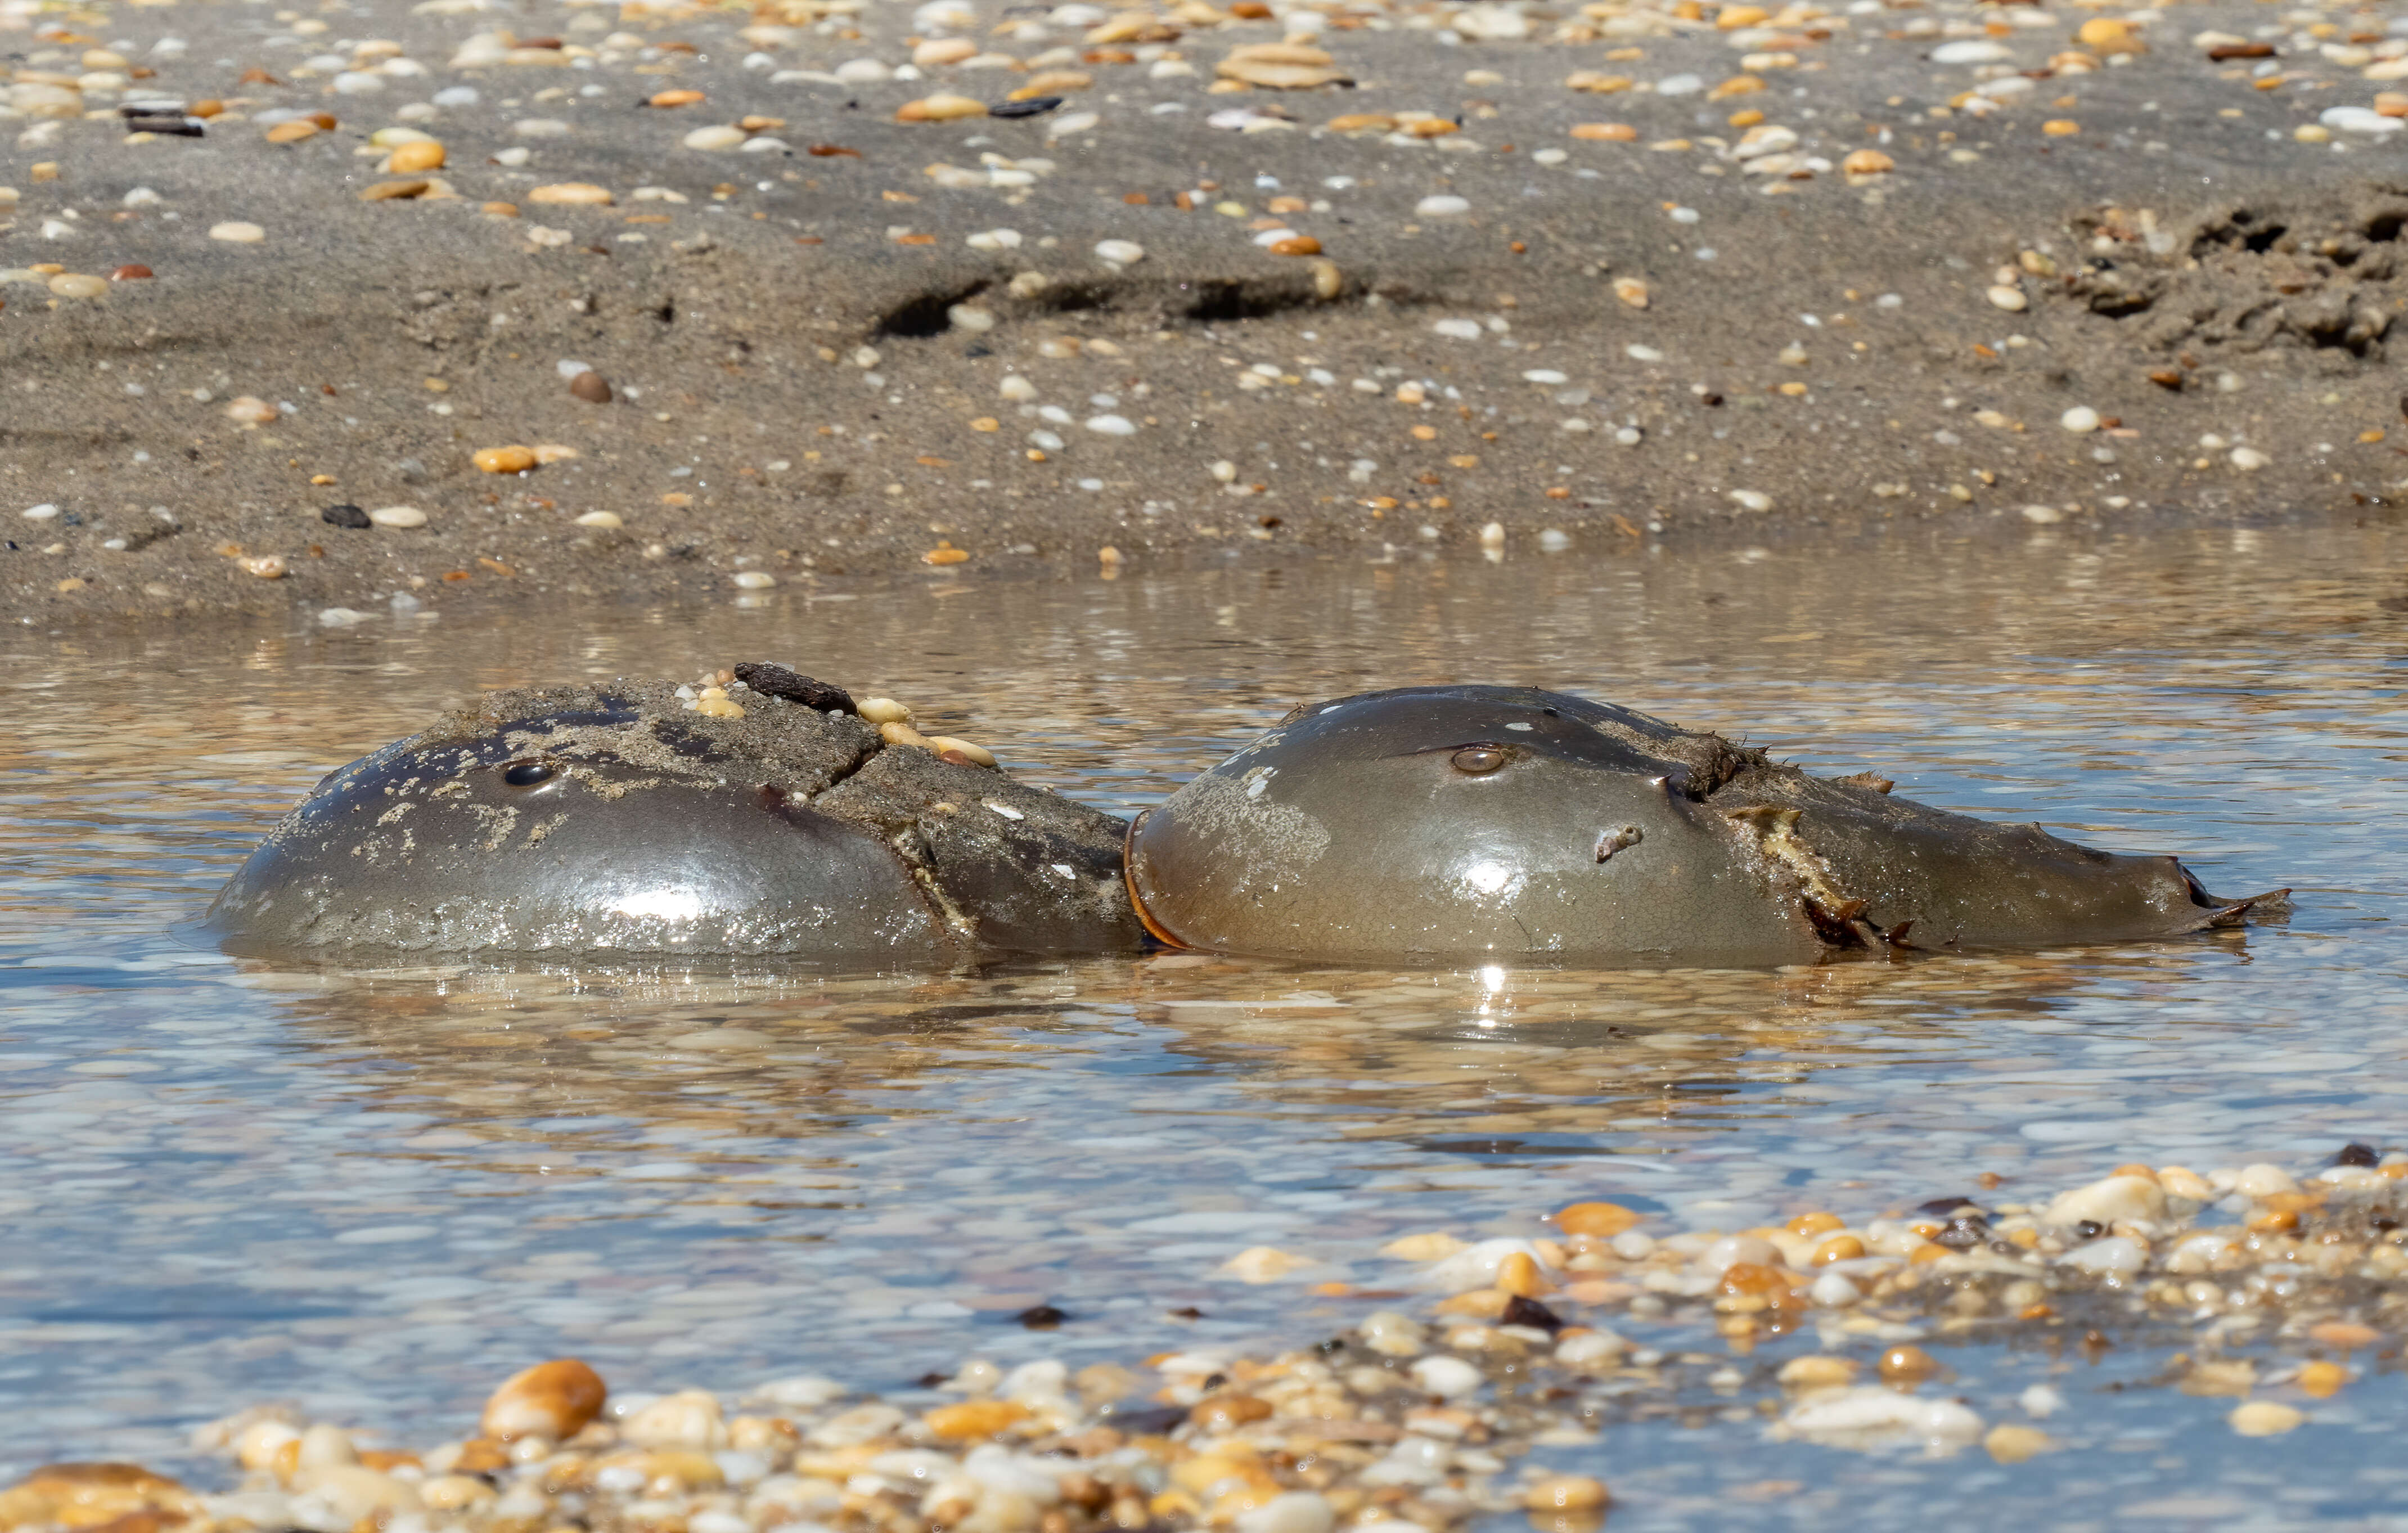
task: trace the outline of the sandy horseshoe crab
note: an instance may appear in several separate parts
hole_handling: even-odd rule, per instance
[[[210,907],[209,924],[237,953],[782,956],[882,964],[1005,952],[1134,952],[1148,942],[1299,959],[1784,964],[1845,953],[2149,938],[2238,924],[2281,907],[2281,894],[2231,900],[2210,895],[2175,858],[2118,855],[1897,799],[1878,777],[1816,779],[1729,740],[1568,695],[1498,686],[1414,687],[1311,704],[1129,824],[1013,779],[974,745],[920,735],[898,704],[864,700],[779,666],[745,666],[720,690],[637,681],[496,693],[327,776],[250,857]]]

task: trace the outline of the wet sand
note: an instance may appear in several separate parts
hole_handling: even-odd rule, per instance
[[[2390,79],[2408,70],[2385,9],[1906,7],[1460,7],[1102,10],[795,4],[784,9],[370,5],[307,12],[197,5],[1,7],[14,201],[0,209],[0,612],[36,626],[117,613],[382,609],[391,603],[808,589],[924,563],[968,577],[1142,566],[1495,544],[1615,553],[1744,529],[2253,517],[2277,509],[2388,517],[2401,423],[2383,349],[2408,284],[2394,269],[2408,201],[2387,179]],[[1344,81],[1295,91],[1244,86],[1264,48],[1318,50]],[[906,105],[946,93],[996,106],[1038,89],[1060,104],[1033,116],[897,122]],[[478,452],[519,447],[540,464],[487,473]],[[610,404],[571,391],[577,364],[609,382]]]

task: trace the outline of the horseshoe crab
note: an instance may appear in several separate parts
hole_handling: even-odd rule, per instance
[[[1287,958],[1784,964],[1859,949],[1993,947],[2154,938],[2242,923],[2284,896],[2213,897],[2173,857],[2124,856],[1890,797],[1882,779],[1815,779],[1727,739],[1568,695],[1491,686],[1413,687],[1309,705],[1130,824],[1011,779],[974,747],[918,734],[902,710],[772,666],[738,666],[733,690],[701,695],[646,681],[496,693],[330,775],[278,825],[211,905],[209,922],[236,952],[789,956],[845,962],[921,961],[1002,952],[1136,952],[1151,937],[1174,946]]]
[[[1152,935],[1172,945],[1295,959],[1492,958],[1757,965],[1807,962],[1844,949],[2002,947],[2157,938],[2228,924],[2281,906],[2282,894],[2230,900],[2209,895],[2176,859],[2102,853],[2027,826],[1995,824],[1892,797],[1879,777],[1816,779],[1713,734],[1686,731],[1628,709],[1532,689],[1459,685],[1383,691],[1307,706],[1137,820],[1125,861],[1133,901]]]
[[[1141,944],[1119,868],[1124,822],[1022,782],[896,721],[874,726],[844,692],[775,667],[743,667],[759,685],[701,703],[661,681],[501,692],[328,775],[250,857],[213,903],[208,920],[236,952],[351,951],[424,953],[777,955],[855,961],[920,960],[995,950],[1113,951]]]

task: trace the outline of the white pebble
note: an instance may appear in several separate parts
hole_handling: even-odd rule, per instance
[[[1126,437],[1135,435],[1138,427],[1125,417],[1116,414],[1101,414],[1085,420],[1084,425],[1089,431],[1107,436]]]
[[[2028,308],[2028,300],[2025,294],[2018,288],[2003,285],[1996,285],[1986,289],[1986,297],[1995,308],[2011,312],[2021,312]]]
[[[1312,1491],[1291,1491],[1274,1497],[1263,1504],[1240,1514],[1237,1521],[1238,1533],[1330,1533],[1336,1523],[1336,1512],[1325,1497]]]
[[[1450,1399],[1462,1397],[1476,1392],[1485,1381],[1478,1368],[1459,1358],[1449,1356],[1432,1356],[1420,1359],[1412,1365],[1412,1372],[1417,1383],[1426,1391]]]
[[[1541,531],[1538,541],[1541,551],[1550,553],[1560,552],[1570,548],[1571,540],[1569,535],[1557,528],[1545,528]]]
[[[257,224],[240,222],[219,222],[208,230],[209,238],[224,242],[251,244],[261,242],[265,237],[265,230]]]
[[[1018,375],[1007,375],[999,383],[998,392],[1005,399],[1016,402],[1031,402],[1039,397],[1039,390],[1028,379]]]
[[[2077,434],[2087,434],[2098,430],[2100,425],[2100,417],[2095,409],[2086,406],[2078,406],[2065,410],[2060,419],[2060,425],[2068,432]]]
[[[427,523],[428,517],[422,509],[408,506],[393,506],[373,509],[368,514],[372,523],[380,526],[401,529],[423,527]]]
[[[2234,448],[2229,455],[2229,459],[2235,467],[2243,471],[2254,471],[2268,466],[2272,461],[2268,455],[2255,449],[2243,446]]]
[[[1746,510],[1753,512],[1762,512],[1770,510],[1773,504],[1772,497],[1761,492],[1751,490],[1734,490],[1728,493],[1728,498]]]
[[[2128,1274],[2139,1271],[2146,1263],[2147,1255],[2134,1240],[2121,1236],[2111,1236],[2087,1242],[2065,1254],[2060,1259],[2061,1264],[2092,1274]]]
[[[1095,253],[1101,260],[1122,265],[1134,264],[1144,259],[1146,252],[1141,246],[1132,241],[1117,239],[1100,241],[1095,248]]]
[[[1626,346],[1626,355],[1632,360],[1647,364],[1661,363],[1665,354],[1659,350],[1643,344],[1633,343]]]
[[[2017,1397],[2019,1407],[2035,1419],[2045,1419],[2066,1406],[2066,1401],[2062,1394],[2054,1387],[2045,1383],[2035,1383],[2027,1387]]]
[[[1415,208],[1416,216],[1431,218],[1461,215],[1469,212],[1470,206],[1467,198],[1450,194],[1435,194],[1421,199]]]
[[[1464,319],[1447,319],[1436,322],[1432,326],[1434,333],[1453,338],[1474,340],[1481,338],[1484,330],[1477,321]]]
[[[774,575],[765,571],[746,570],[735,574],[732,578],[732,583],[741,589],[756,590],[773,587],[778,583]]]
[[[354,625],[373,620],[374,614],[341,607],[330,607],[320,611],[317,615],[317,621],[323,626],[338,628]]]
[[[55,519],[60,513],[60,509],[53,503],[41,503],[29,508],[20,514],[25,519],[38,522]]]

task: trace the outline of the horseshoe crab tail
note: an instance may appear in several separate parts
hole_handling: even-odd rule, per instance
[[[2185,882],[2192,904],[2206,912],[2183,929],[2224,929],[2247,925],[2253,917],[2288,916],[2293,908],[2288,887],[2248,896],[2218,895],[2208,891],[2188,868],[2175,859],[2170,858]]]
[[[2200,924],[2204,928],[2218,929],[2240,927],[2248,924],[2252,918],[2289,914],[2292,909],[2288,888],[2229,901],[2210,896],[2216,908],[2209,911]]]

